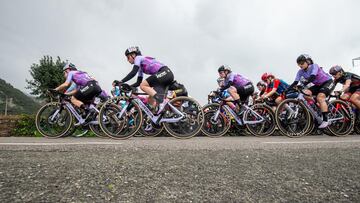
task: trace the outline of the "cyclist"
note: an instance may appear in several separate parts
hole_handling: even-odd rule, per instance
[[[237,74],[231,71],[231,69],[227,66],[223,65],[218,68],[218,72],[220,76],[220,77],[225,78],[224,86],[221,87],[220,91],[228,90],[235,103],[241,108],[241,104],[246,102],[248,98],[248,97],[252,95],[254,91],[254,87],[251,81],[239,74]]]
[[[74,64],[70,63],[66,63],[64,67],[63,68],[65,78],[66,76],[66,81],[62,84],[60,85],[56,88],[53,90],[60,91],[65,90],[66,88],[70,86],[72,82],[76,84],[76,89],[72,90],[73,91],[66,93],[73,96],[71,98],[71,103],[78,107],[89,115],[85,106],[84,103],[91,101],[95,97],[101,94],[102,90],[95,79],[91,77],[85,72],[77,70],[76,66]],[[87,120],[89,116],[88,115],[87,118],[86,117]]]
[[[297,85],[301,78],[303,78],[302,84],[299,85],[301,89],[310,83],[313,83],[314,85],[304,91],[305,94],[312,95],[317,95],[316,99],[320,106],[321,111],[323,116],[323,121],[318,128],[323,128],[327,127],[330,123],[328,121],[328,106],[326,102],[326,98],[331,92],[333,85],[332,80],[330,75],[326,73],[323,69],[318,66],[318,64],[315,64],[310,56],[306,54],[303,54],[298,57],[296,61],[300,69],[297,73],[295,80],[290,86],[289,89],[293,88]],[[309,100],[312,97],[308,97]]]
[[[283,93],[289,86],[286,82],[280,79],[275,78],[275,77],[273,74],[269,73],[264,73],[261,78],[262,80],[263,81],[267,83],[267,88],[265,92],[261,97],[263,99],[270,98],[275,101],[276,105],[281,104],[279,103],[285,99]]]
[[[347,72],[345,72],[341,66],[337,65],[330,67],[329,73],[334,77],[334,86],[338,83],[343,84],[343,86],[340,92],[345,94],[341,94],[341,99],[348,100],[352,102],[359,110],[360,108],[360,76],[357,75],[353,73]]]
[[[140,49],[137,46],[126,49],[125,54],[129,63],[133,64],[133,68],[131,72],[119,82],[124,83],[132,79],[137,73],[138,75],[136,83],[135,83],[130,86],[136,87],[140,86],[141,90],[148,94],[151,97],[155,99],[158,104],[162,103],[164,98],[166,86],[171,85],[174,80],[174,76],[171,70],[165,65],[155,59],[155,58],[147,56],[142,56]],[[143,81],[143,73],[150,75],[147,79]],[[155,106],[153,101],[150,101],[154,107]]]
[[[259,81],[256,86],[258,87],[256,88],[260,91],[259,94],[260,97],[265,94],[265,92],[267,88],[267,84],[265,82],[261,81]]]

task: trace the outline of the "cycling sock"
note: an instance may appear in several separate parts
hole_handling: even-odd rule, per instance
[[[330,112],[322,112],[323,120],[325,122],[329,121],[328,120],[328,113]]]

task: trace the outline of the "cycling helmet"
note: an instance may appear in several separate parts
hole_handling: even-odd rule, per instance
[[[137,55],[141,55],[141,51],[140,51],[139,47],[135,46],[131,47],[130,46],[127,50],[126,48],[125,55],[125,56],[129,56],[127,55],[134,53]]]
[[[77,70],[76,66],[73,64],[69,62],[68,62],[64,65],[63,70],[64,71],[68,69],[75,70]]]
[[[333,66],[332,66],[329,71],[329,72],[331,75],[335,75],[339,72],[344,72],[343,68],[341,66],[337,65]]]
[[[262,81],[266,81],[268,77],[274,77],[274,75],[270,73],[264,73],[261,77]]]
[[[301,63],[307,62],[309,61],[311,65],[313,63],[312,58],[307,54],[301,54],[297,59],[297,61],[296,59],[297,64],[303,64]]]
[[[226,71],[227,70],[229,72],[231,72],[231,68],[230,67],[226,65],[223,65],[218,68],[218,72],[222,71]]]

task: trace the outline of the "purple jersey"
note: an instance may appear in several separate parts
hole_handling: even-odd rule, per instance
[[[228,74],[225,80],[225,87],[229,82],[233,82],[233,85],[237,87],[241,87],[246,85],[251,82],[250,80],[242,76],[242,75],[231,72],[231,73]]]
[[[308,79],[311,75],[315,75],[317,77],[311,82],[315,85],[320,85],[327,81],[331,79],[331,76],[328,74],[321,68],[316,64],[313,64],[309,66],[306,71],[302,69],[298,71],[298,72],[296,76],[295,81],[299,82],[302,76],[304,79]]]
[[[165,65],[151,57],[139,56],[141,55],[135,57],[134,65],[138,66],[140,67],[138,71],[138,77],[143,77],[143,73],[150,75],[153,75],[157,73],[161,67],[164,67]]]
[[[68,74],[66,81],[70,83],[72,81],[76,84],[78,88],[80,88],[84,86],[90,81],[95,80],[89,76],[86,72],[78,71],[70,71]]]

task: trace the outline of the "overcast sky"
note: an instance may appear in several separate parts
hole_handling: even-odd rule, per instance
[[[309,53],[316,63],[328,70],[332,64],[339,64],[347,69],[351,69],[351,59],[360,56],[360,0],[305,0],[301,1],[275,0],[144,0],[0,0],[0,77],[21,90],[27,92],[25,79],[31,79],[28,68],[45,55],[60,56],[63,60],[67,59],[97,78],[104,89],[110,90],[112,80],[123,78],[132,68],[123,54],[127,47],[136,45],[141,48],[143,55],[153,56],[173,70],[176,79],[185,84],[192,96],[205,103],[209,91],[216,88],[217,68],[223,64],[228,64],[234,71],[243,75],[256,83],[263,72],[272,72],[279,78],[292,82],[298,69],[295,60],[300,53]]]

